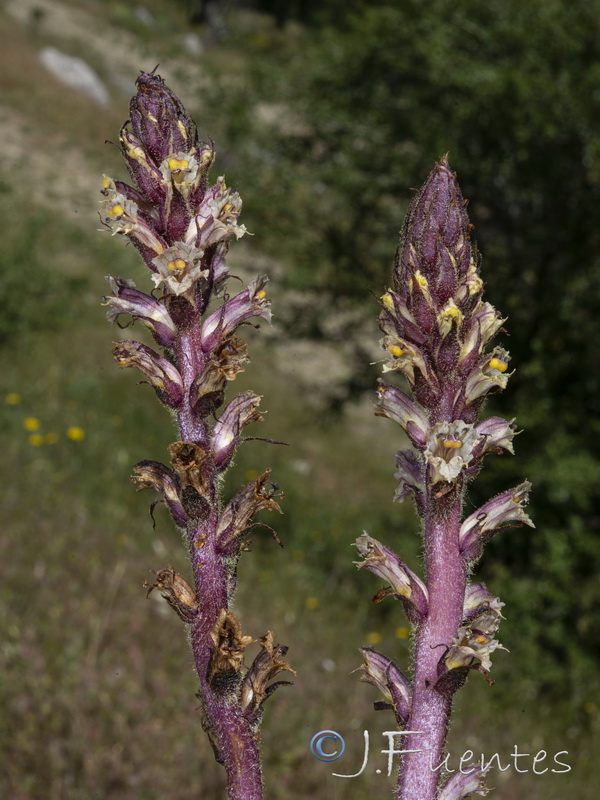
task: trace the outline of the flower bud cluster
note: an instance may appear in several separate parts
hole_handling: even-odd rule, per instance
[[[412,398],[399,387],[380,382],[376,414],[393,420],[402,426],[415,450],[397,453],[397,501],[413,495],[419,512],[425,511],[426,487],[437,486],[439,492],[462,487],[479,472],[483,459],[488,453],[513,452],[514,422],[495,417],[476,422],[486,395],[506,387],[509,355],[503,348],[485,349],[505,321],[482,296],[483,284],[479,275],[480,257],[470,235],[470,225],[459,186],[444,156],[412,203],[398,245],[393,274],[393,286],[381,298],[380,325],[385,335],[380,341],[387,355],[383,372],[399,372],[407,379],[412,391]],[[493,512],[495,523],[470,524],[470,537],[461,539],[461,549],[469,563],[479,557],[490,532],[514,520],[531,524],[526,514],[498,513],[498,500],[475,513],[486,518]],[[522,486],[518,497],[526,501],[528,483]]]
[[[444,156],[411,205],[397,250],[393,274],[393,286],[381,298],[382,309],[380,321],[384,335],[382,345],[389,357],[383,371],[399,371],[408,378],[418,403],[429,409],[436,408],[450,384],[454,390],[446,414],[452,418],[473,422],[486,394],[496,387],[505,388],[509,355],[500,347],[487,354],[484,349],[505,322],[490,304],[482,300],[483,284],[479,274],[480,258],[475,245],[470,239],[470,227],[464,199]]]

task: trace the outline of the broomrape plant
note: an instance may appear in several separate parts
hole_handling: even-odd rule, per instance
[[[238,221],[243,202],[221,177],[212,185],[207,178],[214,159],[213,144],[198,141],[196,127],[183,105],[157,74],[141,73],[120,138],[121,150],[136,188],[104,176],[101,220],[112,233],[124,235],[135,245],[149,270],[154,289],[147,295],[127,279],[108,277],[112,293],[105,298],[110,322],[126,314],[149,329],[160,351],[134,340],[116,342],[113,355],[120,367],[137,367],[176,418],[181,438],[169,446],[170,465],[145,460],[134,466],[136,487],[155,489],[187,541],[193,586],[169,566],[157,571],[147,593],[157,589],[188,627],[198,678],[203,723],[217,760],[226,768],[229,797],[233,800],[261,800],[262,788],[258,735],[265,700],[283,681],[271,682],[281,671],[293,672],[271,630],[260,637],[261,650],[249,667],[244,665],[244,652],[253,641],[231,609],[239,558],[259,510],[280,511],[268,468],[225,505],[221,482],[249,423],[260,421],[260,397],[249,390],[237,395],[223,408],[226,384],[234,380],[248,360],[248,348],[238,329],[253,318],[271,319],[264,276],[256,276],[239,294],[229,295],[226,256],[230,241],[246,233]],[[415,649],[412,681],[405,677],[392,660],[370,648],[363,648],[363,679],[379,688],[406,736],[397,789],[398,800],[459,800],[471,792],[485,793],[482,769],[456,774],[440,789],[440,771],[430,767],[442,761],[453,696],[472,669],[488,676],[503,604],[480,582],[469,582],[469,574],[488,540],[502,527],[532,523],[523,509],[530,486],[528,481],[494,498],[462,520],[464,490],[490,452],[513,451],[514,424],[496,417],[479,420],[486,396],[507,386],[509,355],[502,347],[486,349],[505,321],[483,297],[478,254],[457,180],[443,157],[413,201],[397,249],[391,288],[381,298],[382,345],[388,357],[383,372],[399,372],[407,379],[412,397],[396,386],[380,383],[376,413],[400,423],[413,447],[396,455],[397,502],[412,496],[422,523],[425,575],[422,580],[390,549],[365,532],[355,542],[363,567],[386,581],[374,599],[399,598],[414,629]]]
[[[169,566],[158,571],[149,592],[156,588],[188,626],[198,677],[203,724],[217,759],[226,768],[229,796],[238,800],[258,800],[263,796],[258,735],[265,700],[282,681],[270,683],[280,671],[294,672],[284,659],[288,648],[276,643],[271,630],[260,637],[261,650],[249,668],[244,668],[244,652],[255,639],[245,633],[230,606],[236,583],[237,564],[257,512],[264,510],[280,511],[268,468],[224,506],[221,482],[249,423],[260,421],[259,396],[249,390],[235,396],[222,410],[227,382],[233,381],[248,360],[248,346],[237,330],[252,317],[270,320],[269,301],[265,293],[266,276],[257,276],[239,294],[229,295],[226,259],[230,239],[239,239],[246,231],[238,222],[242,204],[241,197],[220,178],[211,186],[207,176],[214,159],[213,145],[198,141],[196,126],[179,100],[158,75],[141,73],[130,107],[130,118],[120,133],[121,150],[136,188],[104,176],[101,220],[115,234],[126,236],[136,247],[150,271],[155,288],[150,295],[138,290],[130,280],[108,277],[112,293],[105,298],[110,322],[125,314],[149,328],[160,352],[134,340],[115,343],[114,358],[121,367],[137,367],[146,377],[162,403],[175,414],[181,438],[169,446],[170,466],[146,460],[134,466],[137,488],[152,488],[158,493],[186,540],[193,574],[193,587]]]
[[[488,677],[492,653],[501,646],[496,637],[503,604],[482,582],[469,582],[469,574],[488,540],[503,527],[520,524],[533,525],[523,508],[530,488],[528,481],[491,499],[464,520],[461,516],[466,485],[477,475],[487,454],[513,451],[514,423],[495,417],[479,420],[486,396],[507,386],[509,355],[502,347],[486,348],[505,322],[491,304],[482,300],[483,284],[479,274],[480,258],[470,234],[471,227],[457,180],[443,157],[410,206],[397,249],[391,287],[381,298],[380,326],[384,334],[381,343],[388,356],[383,372],[399,372],[406,378],[412,394],[382,382],[379,387],[376,414],[400,423],[413,447],[396,453],[397,502],[412,496],[422,523],[425,581],[415,574],[393,551],[365,532],[354,543],[362,560],[357,565],[372,572],[389,584],[375,595],[376,602],[389,595],[399,598],[414,629],[414,661],[412,682],[405,677],[390,658],[364,647],[363,679],[382,690],[388,708],[393,708],[399,728],[406,730],[396,796],[400,800],[459,800],[471,792],[484,793],[482,768],[455,773],[440,790],[440,772],[453,697],[473,669]]]

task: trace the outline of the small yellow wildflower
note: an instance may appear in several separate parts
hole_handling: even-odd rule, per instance
[[[370,645],[376,645],[380,643],[382,639],[381,633],[373,631],[367,635],[367,640]]]
[[[23,422],[23,427],[28,431],[37,431],[40,427],[40,422],[38,418],[32,417],[26,417]]]
[[[8,405],[17,405],[21,403],[21,395],[16,392],[9,392],[5,397],[5,403]]]
[[[28,436],[28,441],[31,446],[38,447],[42,445],[45,438],[39,434],[33,433]]]
[[[319,607],[319,602],[318,598],[312,596],[307,598],[305,603],[306,609],[311,610],[315,610]]]
[[[85,431],[81,427],[75,426],[70,426],[67,431],[67,437],[73,441],[80,441],[84,439],[85,435]]]
[[[400,639],[406,639],[408,638],[410,634],[410,630],[407,626],[396,627],[395,633],[396,637]]]

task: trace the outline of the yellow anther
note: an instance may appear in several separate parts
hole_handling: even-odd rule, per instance
[[[427,278],[418,271],[416,271],[414,276],[414,280],[416,280],[419,285],[423,287],[427,287],[428,283]]]
[[[113,219],[120,217],[125,213],[123,206],[119,204],[115,204],[109,211],[109,217]]]
[[[168,163],[169,169],[173,170],[177,170],[186,169],[188,166],[188,161],[184,159],[171,158]]]
[[[182,258],[178,258],[168,262],[167,265],[168,269],[172,271],[178,271],[182,270],[186,268],[186,263]]]
[[[394,312],[395,310],[394,302],[390,292],[386,292],[380,299],[384,307],[390,312]]]
[[[107,189],[110,188],[111,183],[111,179],[105,176],[104,176],[101,184],[103,189]]]
[[[267,295],[265,290],[260,290],[255,294],[255,298],[260,300],[264,299]]]
[[[495,369],[502,373],[506,371],[508,367],[508,363],[498,358],[494,357],[489,361],[489,366],[493,369]]]
[[[462,442],[458,440],[454,439],[446,439],[443,443],[444,447],[451,449],[458,449],[462,446]]]
[[[404,351],[399,345],[389,344],[387,348],[388,353],[396,358],[403,356]]]
[[[235,212],[236,210],[235,206],[231,203],[227,203],[223,208],[223,211],[227,213],[232,211]]]
[[[488,642],[488,638],[483,634],[479,634],[475,639],[476,644],[485,644]]]
[[[459,309],[455,306],[450,306],[443,310],[443,312],[444,316],[448,318],[455,317],[459,315]]]

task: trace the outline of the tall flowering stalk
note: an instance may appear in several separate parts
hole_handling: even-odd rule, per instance
[[[401,372],[409,381],[412,397],[395,386],[380,383],[376,413],[400,423],[413,446],[396,454],[397,502],[412,496],[422,523],[425,576],[422,580],[390,549],[364,532],[355,543],[362,561],[357,563],[388,583],[373,600],[392,595],[400,600],[415,631],[414,671],[410,682],[390,659],[371,649],[363,649],[363,679],[381,689],[401,728],[405,729],[397,791],[398,800],[459,800],[471,792],[484,793],[482,769],[459,771],[440,789],[440,774],[453,697],[473,669],[488,677],[492,653],[501,646],[496,638],[503,604],[480,582],[469,582],[471,568],[481,555],[486,542],[503,527],[520,524],[533,525],[523,509],[531,485],[526,482],[493,498],[463,520],[462,509],[466,484],[476,476],[487,453],[513,452],[512,441],[516,432],[512,422],[495,417],[479,420],[486,396],[507,386],[509,354],[501,347],[487,348],[505,321],[493,307],[482,299],[483,284],[479,274],[480,258],[470,235],[471,226],[457,181],[444,156],[411,204],[396,252],[392,287],[381,298],[380,324],[385,337],[380,341],[388,357],[383,371]]]
[[[154,287],[151,294],[142,293],[130,280],[108,277],[112,292],[105,300],[111,322],[125,314],[147,326],[161,352],[137,341],[118,341],[113,354],[120,367],[135,367],[143,373],[161,401],[176,417],[181,439],[169,446],[170,466],[145,460],[135,466],[137,488],[154,488],[187,541],[194,586],[169,567],[159,570],[149,592],[156,587],[188,627],[198,676],[203,723],[217,759],[227,771],[229,797],[236,800],[258,800],[263,796],[258,737],[264,701],[281,682],[269,683],[282,670],[292,671],[284,659],[287,648],[275,643],[271,630],[260,638],[261,650],[249,668],[244,666],[244,650],[255,640],[242,632],[241,623],[230,608],[238,562],[256,513],[262,510],[280,511],[268,470],[246,486],[227,505],[222,502],[221,482],[249,423],[260,421],[259,396],[249,390],[237,395],[221,410],[227,383],[234,380],[248,360],[248,347],[237,329],[253,317],[271,319],[264,276],[255,277],[243,291],[231,296],[227,288],[228,274],[225,258],[231,238],[239,239],[246,231],[238,222],[242,204],[237,192],[227,187],[222,176],[211,186],[207,175],[215,157],[212,145],[199,141],[196,126],[177,97],[156,74],[141,73],[137,81],[137,92],[130,104],[130,119],[120,131],[121,150],[136,188],[104,176],[101,220],[112,232],[126,237],[136,246],[149,270]]]

